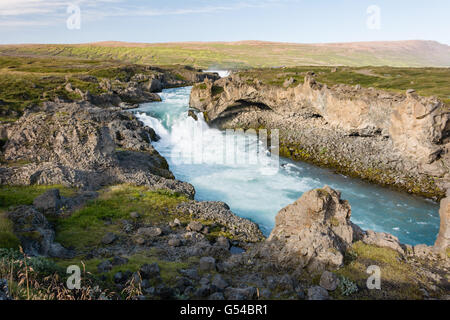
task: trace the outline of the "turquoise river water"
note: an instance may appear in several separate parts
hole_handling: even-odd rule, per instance
[[[196,200],[225,201],[234,213],[258,223],[263,232],[268,235],[273,227],[276,214],[282,208],[296,200],[306,191],[328,185],[342,192],[342,198],[350,202],[352,209],[352,221],[362,228],[391,233],[399,238],[401,242],[414,245],[420,243],[433,244],[439,230],[438,204],[431,201],[371,184],[304,163],[291,161],[283,158],[273,159],[257,139],[245,139],[242,133],[234,133],[237,152],[225,152],[227,143],[224,132],[209,127],[200,114],[198,121],[188,116],[190,87],[163,90],[161,102],[144,104],[134,111],[140,120],[154,129],[161,139],[153,145],[167,160],[177,179],[191,183],[196,188]],[[260,157],[258,163],[249,161],[228,160],[235,155],[250,157],[255,151]]]

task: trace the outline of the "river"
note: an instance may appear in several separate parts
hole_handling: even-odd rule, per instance
[[[143,104],[134,111],[140,120],[154,129],[162,139],[152,145],[168,160],[171,170],[177,179],[191,183],[196,188],[196,200],[225,201],[234,213],[258,223],[264,234],[268,235],[273,227],[276,214],[282,208],[296,200],[306,191],[327,185],[342,192],[342,198],[350,202],[352,209],[352,221],[364,229],[370,229],[381,232],[388,232],[398,237],[401,242],[413,245],[420,243],[433,244],[439,230],[439,204],[429,200],[374,185],[301,162],[295,162],[282,158],[277,162],[266,152],[260,153],[262,161],[257,164],[239,163],[230,163],[223,160],[224,140],[224,132],[209,127],[200,113],[198,121],[188,116],[190,87],[163,90],[161,102]],[[245,141],[245,145],[238,143],[237,154],[246,155],[261,149],[259,141],[242,140],[243,134],[235,133],[237,141]]]

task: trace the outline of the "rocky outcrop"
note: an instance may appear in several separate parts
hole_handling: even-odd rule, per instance
[[[372,230],[366,230],[368,231],[363,231],[363,235],[361,239],[364,243],[371,245],[376,245],[374,246],[389,248],[403,254],[405,253],[404,246],[400,243],[398,238],[390,234],[381,232],[376,232]]]
[[[246,219],[236,216],[224,202],[185,202],[178,206],[178,209],[190,215],[194,218],[198,219],[215,221],[220,224],[227,227],[233,238],[243,241],[256,242],[263,240],[264,237],[257,224],[254,223]]]
[[[387,92],[370,88],[352,87],[345,85],[336,85],[331,88],[315,81],[313,75],[307,75],[304,82],[297,85],[291,83],[287,86],[276,86],[263,84],[256,79],[241,78],[238,73],[227,78],[223,78],[214,82],[208,81],[194,86],[190,100],[191,107],[204,112],[206,121],[220,128],[257,128],[280,129],[280,149],[281,155],[333,168],[342,173],[363,178],[380,184],[396,186],[410,192],[436,198],[442,197],[450,183],[450,172],[448,166],[450,162],[450,114],[447,107],[438,99],[421,97],[410,90],[406,95]]]
[[[447,193],[447,197],[441,200],[440,209],[439,214],[440,212],[440,230],[434,247],[436,251],[437,251],[445,255],[447,250],[450,248],[450,189]]]
[[[161,97],[157,93],[167,88],[186,86],[208,79],[213,81],[221,78],[215,73],[205,73],[200,70],[188,67],[180,67],[173,70],[168,70],[149,66],[140,68],[147,73],[136,73],[131,70],[125,69],[117,72],[129,76],[124,79],[104,79],[100,80],[92,76],[86,76],[93,79],[82,79],[98,85],[103,93],[94,94],[88,91],[83,91],[75,87],[68,81],[64,88],[70,93],[74,93],[81,97],[81,100],[103,107],[120,107],[123,109],[135,108],[137,104],[157,101],[161,101]]]
[[[129,183],[148,186],[157,189],[168,189],[180,192],[192,198],[195,190],[191,185],[175,180],[166,161],[151,145],[151,141],[158,138],[152,129],[145,126],[131,114],[115,109],[100,108],[85,102],[80,103],[46,103],[38,111],[30,110],[13,125],[3,150],[3,157],[8,165],[0,169],[0,183],[24,185],[33,184],[60,184],[85,189],[96,189],[102,186],[117,183]]]
[[[32,256],[46,256],[56,258],[71,258],[75,254],[54,241],[55,237],[55,232],[52,227],[44,215],[31,206],[20,206],[8,214],[8,218],[14,223],[14,231],[19,237],[23,249],[26,254]]]
[[[300,199],[283,209],[277,214],[275,227],[269,236],[268,241],[274,243],[278,249],[274,251],[278,258],[279,263],[287,265],[296,265],[314,272],[329,268],[339,267],[343,264],[345,251],[351,246],[353,238],[353,229],[350,221],[351,211],[350,206],[347,201],[341,200],[340,193],[326,186],[322,189],[317,189],[304,193]]]

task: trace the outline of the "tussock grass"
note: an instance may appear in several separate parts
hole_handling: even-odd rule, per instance
[[[371,245],[367,245],[361,242],[357,242],[353,244],[352,259],[342,268],[336,271],[337,274],[346,278],[356,283],[361,290],[349,298],[354,299],[422,299],[422,294],[419,289],[421,288],[421,279],[419,275],[411,266],[404,261],[398,252],[388,248],[383,248]],[[380,266],[381,272],[381,290],[371,290],[367,289],[366,281],[370,275],[366,273],[367,268],[372,265]],[[338,291],[333,293],[335,297],[339,299],[344,298]]]

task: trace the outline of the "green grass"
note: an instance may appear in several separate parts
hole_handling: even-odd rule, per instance
[[[408,89],[415,89],[417,93],[423,96],[435,96],[439,98],[447,104],[450,104],[450,68],[405,68],[383,67],[340,67],[334,72],[335,67],[319,67],[309,66],[307,67],[292,67],[280,69],[267,69],[261,68],[242,71],[239,73],[244,79],[247,78],[250,83],[252,79],[258,79],[264,84],[276,86],[282,86],[285,80],[293,77],[296,81],[294,86],[304,82],[304,78],[307,72],[311,71],[315,72],[317,81],[331,86],[338,84],[356,85],[358,84],[365,88],[372,87],[393,92],[399,92],[403,93]]]
[[[20,186],[16,186],[0,185],[0,209],[6,210],[12,207],[20,205],[31,205],[36,197],[44,193],[50,189],[55,189],[55,188],[60,190],[61,195],[66,196],[70,196],[74,194],[75,190],[64,186],[58,185],[40,185]]]
[[[26,58],[22,57],[8,57],[0,56],[0,109],[7,112],[0,120],[6,122],[12,121],[22,114],[24,109],[34,104],[39,104],[45,101],[53,100],[57,97],[67,100],[80,100],[81,96],[73,92],[68,92],[64,87],[68,83],[84,92],[88,91],[93,94],[100,94],[105,92],[100,86],[101,80],[108,79],[129,80],[135,73],[148,73],[143,66],[136,66],[123,64],[116,62],[90,61],[75,59]]]
[[[58,219],[56,227],[57,235],[56,240],[66,247],[71,247],[81,250],[91,247],[96,247],[100,245],[102,237],[109,232],[117,232],[121,226],[120,221],[123,219],[130,219],[130,212],[138,212],[140,215],[140,222],[152,224],[157,224],[174,220],[171,214],[179,203],[188,200],[186,197],[164,191],[157,192],[148,190],[147,188],[127,185],[119,185],[102,190],[99,198],[91,201],[83,208],[73,213],[71,216],[64,219]]]
[[[19,239],[17,237],[13,232],[13,228],[12,223],[6,216],[6,212],[2,210],[0,210],[0,248],[9,248],[16,249],[19,247],[20,243]]]
[[[88,91],[92,94],[97,95],[107,92],[101,86],[101,81],[108,80],[114,83],[114,89],[125,87],[125,83],[137,74],[153,75],[159,72],[169,71],[168,75],[174,79],[185,80],[187,73],[191,72],[188,68],[178,65],[167,66],[163,68],[151,68],[145,65],[140,65],[117,61],[89,60],[76,58],[46,57],[20,57],[4,56],[0,55],[0,122],[11,122],[17,119],[27,107],[57,98],[72,101],[81,100],[81,95],[65,90],[66,83],[70,83],[73,89],[77,88],[84,92]],[[122,82],[118,84],[115,80]]]
[[[347,278],[356,283],[361,290],[357,293],[349,298],[368,299],[421,299],[422,295],[419,290],[421,277],[411,266],[403,261],[399,253],[391,249],[367,245],[361,242],[357,242],[353,244],[352,256],[346,266],[336,271],[336,274]],[[381,272],[381,290],[369,290],[366,286],[366,281],[370,275],[366,273],[367,268],[372,265],[380,266]],[[334,297],[340,299],[345,297],[339,295],[339,290],[333,293]]]
[[[238,69],[247,67],[266,67],[312,65],[337,65],[360,66],[365,65],[411,67],[436,66],[450,66],[447,47],[434,42],[400,42],[392,46],[380,44],[369,48],[352,44],[343,46],[276,43],[262,42],[241,42],[239,43],[177,43],[155,44],[140,44],[136,45],[124,43],[116,45],[43,45],[17,46],[0,46],[0,53],[8,55],[46,56],[100,60],[111,59],[141,64],[162,65],[182,64],[196,66],[202,68],[229,68]],[[54,68],[58,71],[62,68]],[[433,51],[431,56],[429,51]]]

